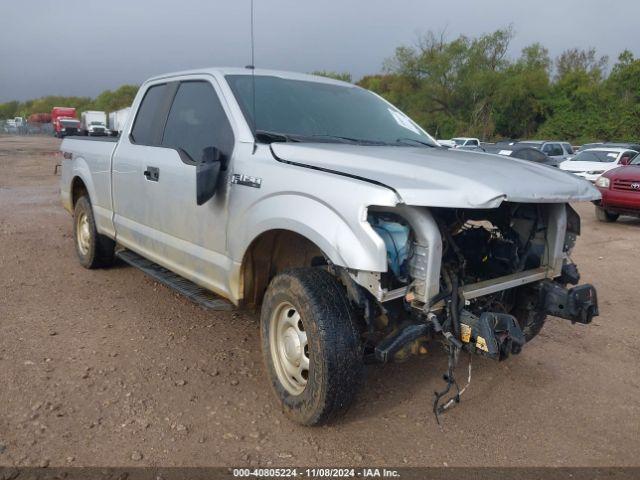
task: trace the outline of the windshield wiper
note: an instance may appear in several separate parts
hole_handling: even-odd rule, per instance
[[[396,143],[401,144],[403,144],[401,143],[407,144],[407,142],[412,142],[416,143],[433,148],[436,148],[436,145],[423,141],[413,138],[406,137],[403,137],[396,139]]]
[[[254,134],[257,141],[266,143],[279,142],[298,142],[301,141],[288,134],[283,133],[264,130],[256,130]]]
[[[389,145],[388,143],[381,141],[362,139],[355,138],[351,137],[334,135],[328,134],[312,134],[307,137],[316,138],[321,138],[341,140],[344,143],[350,143],[362,145]]]
[[[382,141],[370,140],[327,134],[293,134],[277,132],[265,130],[256,130],[255,133],[256,140],[267,143],[278,142],[303,142],[323,139],[328,140],[338,140],[343,143],[362,145],[374,145],[378,146],[387,145],[393,145]]]

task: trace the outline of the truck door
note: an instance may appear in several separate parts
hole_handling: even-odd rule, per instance
[[[131,129],[131,135],[123,135],[114,159],[113,176],[116,237],[120,243],[165,267],[205,287],[223,294],[228,294],[227,278],[231,263],[226,254],[226,228],[229,185],[226,178],[226,171],[221,172],[214,197],[199,207],[196,202],[196,166],[206,152],[215,147],[221,154],[225,167],[231,161],[234,145],[234,134],[226,112],[212,79],[205,78],[150,86],[145,94]]]

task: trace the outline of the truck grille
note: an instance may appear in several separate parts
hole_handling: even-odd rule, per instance
[[[635,180],[617,179],[613,181],[612,190],[628,191],[632,191],[640,193],[640,180]]]

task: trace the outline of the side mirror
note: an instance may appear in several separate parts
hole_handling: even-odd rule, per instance
[[[223,154],[215,147],[208,147],[203,150],[203,154],[200,162],[196,163],[196,200],[198,206],[202,205],[212,198],[215,194],[217,189],[220,171],[223,169]]]

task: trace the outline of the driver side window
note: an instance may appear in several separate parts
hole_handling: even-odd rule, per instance
[[[232,152],[234,141],[233,131],[217,95],[211,84],[206,81],[187,81],[180,84],[172,104],[167,120],[162,140],[162,145],[180,150],[188,155],[192,162],[199,163],[204,160],[213,147],[217,148],[227,161],[230,157]]]

